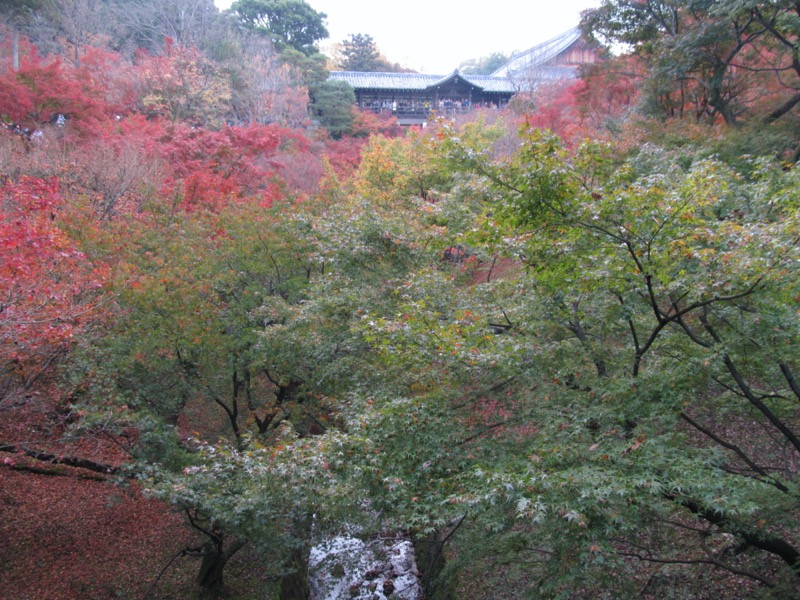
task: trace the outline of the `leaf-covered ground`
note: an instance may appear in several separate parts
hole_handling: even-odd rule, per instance
[[[186,523],[183,515],[164,503],[144,496],[135,484],[118,486],[106,474],[36,459],[17,451],[0,453],[0,597],[4,600],[71,600],[142,599],[159,574],[182,549],[198,544],[198,536]],[[65,417],[45,395],[34,395],[15,406],[7,402],[0,414],[0,446],[44,452],[62,458],[81,458],[113,466],[119,465],[125,455],[105,436],[85,436],[70,443],[65,436]],[[172,563],[146,597],[151,600],[181,600],[198,597],[198,589],[194,580],[198,565],[197,558],[181,557]],[[257,572],[257,557],[244,550],[232,560],[227,573],[228,598],[253,598],[265,583]]]
[[[0,547],[0,597],[9,599],[54,600],[85,598],[141,598],[155,576],[174,554],[193,539],[193,533],[186,528],[180,515],[173,513],[161,503],[143,498],[136,488],[121,489],[110,483],[60,475],[46,475],[21,471],[5,467],[0,471],[0,536],[5,541]],[[179,566],[177,580],[174,572],[165,582],[169,588],[185,588],[186,568]],[[173,597],[168,593],[158,597]]]

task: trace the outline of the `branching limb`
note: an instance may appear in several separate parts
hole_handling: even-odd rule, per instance
[[[737,446],[724,440],[710,430],[704,427],[690,417],[683,411],[679,414],[683,420],[718,444],[733,452],[748,466],[755,472],[768,479],[762,481],[775,487],[784,493],[788,493],[789,490],[783,483],[776,479],[753,461]]]

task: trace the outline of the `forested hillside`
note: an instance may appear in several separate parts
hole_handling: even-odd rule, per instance
[[[614,51],[575,79],[517,95],[506,110],[480,110],[405,130],[381,115],[360,113],[325,83],[327,61],[315,44],[326,36],[325,17],[301,1],[240,0],[222,14],[208,0],[0,0],[0,509],[0,598],[25,599],[309,598],[310,547],[338,535],[414,542],[419,593],[428,598],[795,598],[800,585],[800,380],[800,7],[790,2],[686,0],[607,0],[583,17],[584,33]],[[370,570],[341,597],[412,598],[389,571]],[[321,575],[342,580],[352,567],[344,560]]]

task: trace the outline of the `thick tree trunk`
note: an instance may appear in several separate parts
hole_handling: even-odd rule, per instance
[[[245,545],[243,541],[235,541],[228,550],[224,552],[222,544],[224,539],[221,535],[218,539],[210,540],[204,545],[201,565],[197,577],[197,582],[201,589],[200,597],[204,600],[211,600],[219,597],[224,587],[224,569],[229,559]]]
[[[280,595],[280,600],[308,600],[310,591],[308,579],[308,565],[307,556],[299,549],[293,553],[288,567],[291,571],[281,578]]]
[[[415,552],[417,556],[417,562],[421,575],[421,580],[425,598],[440,600],[449,600],[453,597],[449,590],[437,585],[437,578],[445,566],[445,560],[443,554],[443,547],[447,537],[443,531],[437,530],[433,535],[433,539],[419,539],[412,535]]]
[[[310,549],[312,524],[312,519],[310,515],[297,519],[293,524],[294,536],[302,542],[294,548],[287,564],[288,572],[281,578],[280,595],[280,600],[307,600],[310,594],[308,561]]]
[[[225,553],[221,552],[216,543],[208,542],[204,548],[204,553],[197,578],[197,582],[201,588],[201,598],[210,599],[218,597],[224,586],[223,574],[225,565],[227,561]]]
[[[728,103],[722,98],[721,94],[713,90],[711,96],[709,103],[722,117],[726,124],[733,127],[737,127],[739,124],[735,114]]]

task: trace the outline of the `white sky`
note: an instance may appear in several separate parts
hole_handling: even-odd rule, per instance
[[[601,0],[450,0],[446,2],[434,0],[402,0],[394,2],[342,0],[305,0],[316,10],[326,14],[330,38],[319,43],[324,53],[331,44],[343,41],[351,34],[369,34],[388,60],[427,74],[448,74],[466,60],[488,56],[495,52],[510,53],[524,50],[578,25],[581,10],[598,6]],[[220,8],[228,7],[231,0],[214,0]]]

